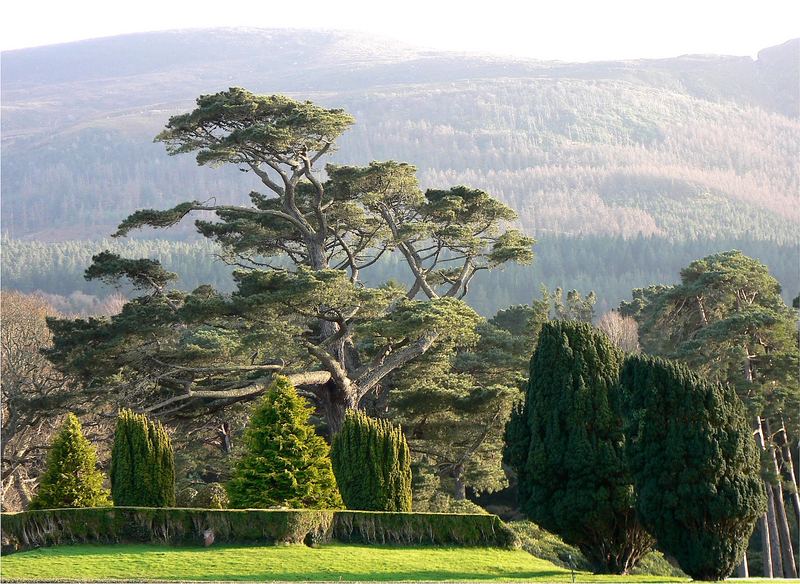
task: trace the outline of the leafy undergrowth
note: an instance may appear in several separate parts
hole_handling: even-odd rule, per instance
[[[450,548],[363,546],[332,544],[311,548],[301,545],[238,547],[174,547],[141,544],[137,545],[83,545],[51,547],[13,554],[2,559],[2,580],[77,580],[81,581],[127,579],[139,580],[268,581],[412,581],[417,580],[528,581],[571,582],[570,571],[521,550],[514,551],[484,548]],[[686,579],[646,576],[624,577],[593,575],[583,572],[577,574],[578,582],[645,582],[686,581]]]
[[[529,553],[563,568],[570,568],[570,559],[577,570],[587,571],[591,569],[589,563],[578,549],[565,543],[557,536],[543,529],[531,521],[514,521],[506,524],[520,537],[522,548]],[[688,578],[679,568],[673,565],[658,551],[652,551],[643,557],[631,573],[638,576],[663,576]]]

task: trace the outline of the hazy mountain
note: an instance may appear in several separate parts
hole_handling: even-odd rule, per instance
[[[425,187],[465,183],[494,192],[518,210],[527,231],[630,236],[641,234],[680,239],[740,235],[779,242],[795,240],[800,214],[797,159],[800,154],[800,39],[761,51],[757,57],[685,56],[672,59],[577,64],[506,59],[427,51],[349,33],[293,30],[218,29],[137,34],[2,53],[2,231],[15,237],[54,239],[103,237],[131,210],[142,206],[161,207],[186,199],[240,200],[255,184],[235,170],[198,169],[190,157],[169,158],[152,139],[170,115],[191,108],[195,97],[237,85],[256,92],[282,93],[349,110],[358,122],[342,139],[334,160],[353,163],[390,158],[416,163]]]

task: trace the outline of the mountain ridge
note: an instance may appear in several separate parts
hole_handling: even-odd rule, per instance
[[[240,198],[252,188],[237,173],[196,168],[188,157],[170,160],[152,138],[171,114],[189,109],[197,95],[239,86],[262,93],[283,93],[352,112],[358,124],[343,137],[336,162],[366,163],[375,158],[395,158],[417,163],[424,186],[464,181],[495,193],[521,213],[521,225],[530,232],[639,233],[679,237],[729,235],[755,230],[766,239],[789,240],[800,219],[792,205],[799,181],[792,163],[800,133],[800,96],[789,89],[800,74],[800,38],[760,51],[758,58],[690,55],[668,59],[570,63],[433,51],[392,42],[369,41],[354,33],[268,29],[206,29],[202,31],[140,33],[2,53],[3,128],[3,232],[18,237],[52,239],[99,236],[110,231],[125,214],[141,206],[163,206],[225,192]],[[53,226],[56,217],[68,225]],[[681,207],[690,207],[685,221]]]

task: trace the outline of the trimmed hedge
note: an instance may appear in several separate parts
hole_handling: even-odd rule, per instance
[[[377,512],[320,510],[257,510],[121,507],[40,510],[1,514],[3,538],[20,550],[43,546],[78,543],[158,543],[196,545],[203,543],[203,531],[213,529],[216,542],[233,544],[320,543],[333,540],[344,543],[411,545],[449,545],[491,547],[511,549],[519,547],[519,540],[513,531],[495,515]]]
[[[351,511],[333,511],[333,539],[340,542],[375,544],[418,545],[448,545],[489,547],[515,549],[519,547],[519,540],[515,533],[496,516],[487,514],[458,514]]]

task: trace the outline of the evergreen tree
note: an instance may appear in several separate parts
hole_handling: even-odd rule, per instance
[[[253,411],[242,441],[244,451],[234,466],[233,476],[226,486],[232,508],[267,508],[277,506],[296,508],[338,508],[343,506],[331,465],[328,445],[322,437],[318,436],[309,421],[312,410],[296,392],[289,380],[283,376],[277,376]]]
[[[632,315],[640,325],[640,340],[644,352],[680,361],[712,380],[726,383],[735,388],[746,406],[762,455],[762,475],[767,482],[768,510],[759,522],[761,571],[765,577],[796,576],[797,572],[791,527],[785,508],[790,498],[796,517],[800,517],[800,499],[792,495],[798,491],[798,483],[787,458],[776,455],[787,444],[795,444],[800,430],[800,379],[800,352],[797,340],[797,313],[787,306],[781,296],[781,286],[763,263],[734,250],[695,260],[681,271],[681,283],[672,287],[656,286],[634,290],[632,300],[621,304],[620,313]],[[748,566],[743,564],[739,575],[746,575]],[[780,429],[774,435],[770,428]]]
[[[718,580],[728,577],[743,557],[756,520],[765,510],[765,493],[759,470],[759,456],[743,405],[730,386],[704,380],[686,367],[653,357],[628,356],[622,369],[621,383],[626,405],[626,450],[636,490],[636,509],[645,527],[656,537],[660,549],[674,557],[685,572],[697,580]]]
[[[292,378],[311,388],[332,433],[338,432],[348,409],[356,409],[389,376],[436,347],[469,335],[480,319],[462,300],[478,274],[510,263],[531,263],[533,239],[508,226],[517,213],[484,191],[463,186],[421,191],[414,166],[396,161],[375,161],[363,167],[322,164],[338,139],[355,121],[348,113],[277,95],[256,95],[239,87],[198,98],[194,111],[172,117],[157,138],[171,155],[195,153],[198,165],[242,170],[250,174],[262,192],[250,190],[248,204],[216,204],[211,201],[185,201],[167,210],[140,209],[121,222],[113,236],[121,237],[145,227],[169,228],[194,213],[215,212],[214,220],[197,220],[196,227],[203,236],[222,245],[221,255],[240,268],[235,273],[236,292],[226,296],[205,285],[188,294],[170,288],[176,277],[154,260],[128,260],[110,250],[96,255],[85,275],[93,281],[125,282],[144,292],[109,319],[50,321],[54,334],[53,361],[90,383],[116,385],[122,373],[145,390],[142,401],[159,395],[159,403],[149,403],[149,412],[189,410],[202,414],[206,405],[259,399],[273,372],[284,368],[305,372]],[[391,249],[404,266],[407,287],[364,285],[373,265]],[[202,344],[202,359],[188,338],[211,336],[213,342]]]
[[[360,411],[350,411],[340,432],[336,434],[331,449],[333,468],[342,498],[348,509],[410,512],[412,507],[412,479],[410,453],[402,430],[388,421],[371,418]]]
[[[175,470],[174,455],[170,438],[165,429],[160,422],[151,420],[147,416],[123,409],[118,416],[112,452],[111,479],[111,490],[114,504],[118,506],[170,507],[176,504],[175,487]]]
[[[103,488],[104,475],[96,468],[97,462],[95,449],[83,434],[81,424],[76,416],[70,413],[51,445],[47,462],[47,468],[40,481],[38,492],[31,502],[29,509],[63,508],[68,507],[93,507],[110,504],[108,491]]]
[[[618,390],[618,379],[621,354],[603,334],[593,329],[590,324],[571,321],[552,321],[543,324],[530,367],[530,376],[524,409],[515,415],[507,433],[509,440],[506,455],[518,474],[519,498],[521,509],[540,526],[561,536],[565,542],[578,547],[598,571],[625,573],[651,548],[653,541],[636,519],[632,480],[626,464]]]

